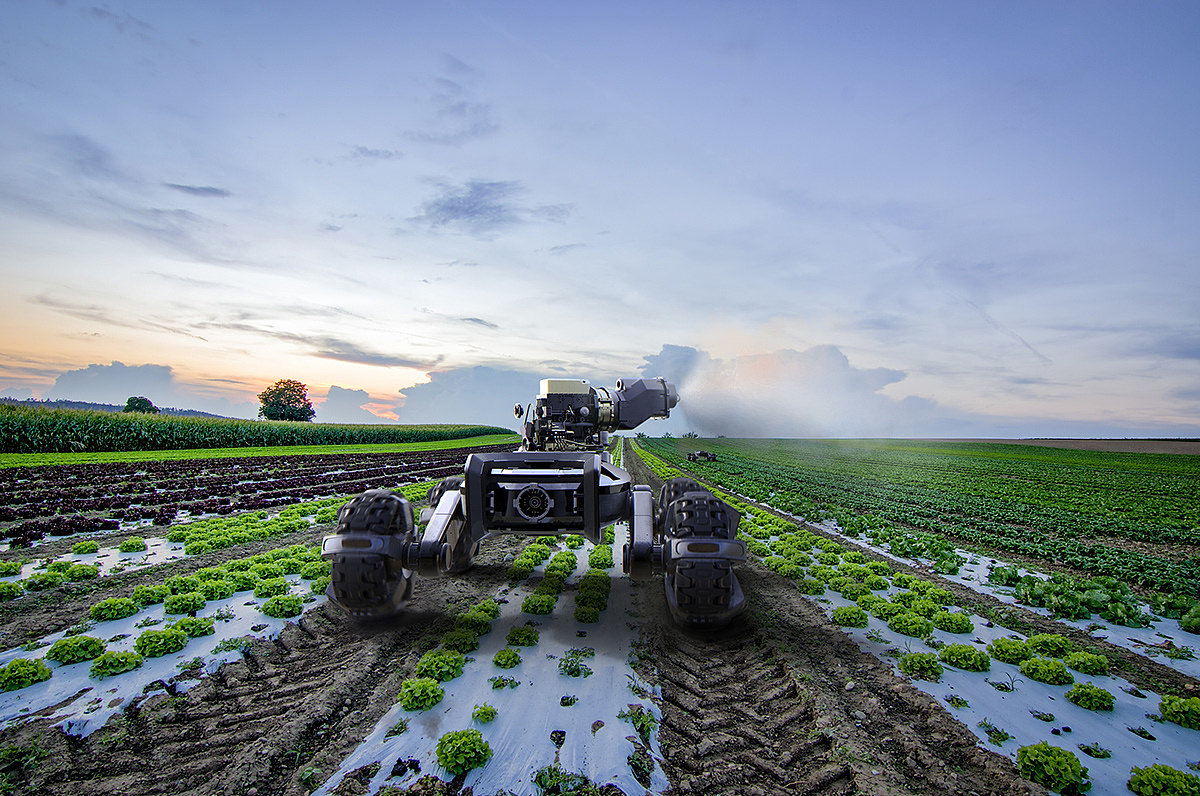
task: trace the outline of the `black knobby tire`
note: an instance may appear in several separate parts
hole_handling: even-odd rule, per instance
[[[694,561],[682,561],[676,566],[674,576],[675,598],[681,610],[690,613],[702,614],[728,608],[732,600],[734,576],[731,561],[717,559]]]
[[[693,479],[685,477],[678,477],[664,482],[660,490],[654,521],[655,532],[660,542],[664,532],[664,521],[667,509],[675,499],[690,492],[705,491],[705,487]]]
[[[338,554],[333,557],[330,585],[327,592],[332,600],[356,616],[381,617],[394,615],[411,595],[413,586],[412,574],[404,571],[400,562],[381,555],[358,555]],[[399,535],[412,538],[414,526],[411,508],[407,501],[387,490],[369,490],[347,502],[339,512],[336,534],[390,536]]]
[[[667,504],[663,512],[662,532],[666,538],[700,537],[728,539],[733,537],[733,526],[727,505],[708,492],[700,490],[683,493]]]

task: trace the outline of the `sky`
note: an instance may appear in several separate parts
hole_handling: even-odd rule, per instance
[[[669,377],[682,399],[670,420],[648,422],[643,431],[790,437],[1200,436],[1200,4],[1193,2],[604,2],[57,2],[0,0],[0,395],[115,403],[143,394],[156,404],[252,418],[259,392],[279,378],[304,381],[322,422],[484,422],[513,427],[512,404],[534,399],[540,378]]]

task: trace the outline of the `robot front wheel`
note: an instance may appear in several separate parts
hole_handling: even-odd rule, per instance
[[[414,576],[412,571],[403,569],[399,560],[382,554],[345,552],[332,556],[331,580],[326,593],[330,600],[359,618],[387,618],[399,612],[412,595]],[[347,502],[340,510],[335,534],[342,537],[344,549],[359,544],[368,545],[374,537],[398,537],[401,544],[415,540],[415,524],[411,507],[406,500],[388,490],[369,490]]]

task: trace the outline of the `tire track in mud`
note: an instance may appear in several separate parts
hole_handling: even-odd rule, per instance
[[[483,549],[471,574],[462,578],[422,579],[405,614],[387,622],[357,623],[328,603],[308,612],[273,641],[255,641],[241,661],[226,664],[185,692],[159,694],[133,704],[88,738],[70,737],[43,720],[19,725],[0,734],[3,745],[36,743],[49,752],[36,772],[37,793],[88,796],[106,794],[193,794],[197,796],[304,794],[332,773],[394,703],[401,681],[450,624],[449,605],[477,601],[508,581],[502,558],[517,546],[513,539],[500,539]],[[307,769],[320,770],[308,782],[300,782]]]
[[[862,650],[788,580],[749,561],[735,568],[750,607],[746,615],[721,632],[700,634],[682,630],[669,621],[662,585],[656,580],[635,584],[635,601],[647,647],[642,657],[662,689],[663,718],[659,737],[671,794],[931,794],[1040,794],[1046,791],[1020,777],[1011,761],[980,747],[974,735],[935,701],[895,674],[890,666]],[[637,483],[662,483],[627,448],[625,463]]]

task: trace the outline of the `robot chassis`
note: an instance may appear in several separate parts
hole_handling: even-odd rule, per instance
[[[679,400],[674,385],[660,379],[617,380],[615,390],[592,386],[580,379],[544,379],[532,413],[518,404],[514,414],[525,418],[521,448],[513,453],[471,453],[465,462],[464,476],[445,479],[429,491],[429,506],[421,511],[424,532],[419,532],[409,501],[386,489],[367,490],[341,507],[335,533],[324,538],[321,555],[333,562],[328,598],[357,618],[385,618],[399,613],[411,597],[416,576],[431,577],[462,574],[470,568],[483,540],[504,533],[528,536],[578,534],[598,545],[605,527],[621,520],[629,524],[630,540],[623,547],[623,571],[638,581],[662,574],[670,615],[683,627],[710,628],[727,624],[745,609],[744,597],[732,565],[745,559],[745,545],[735,537],[740,514],[692,479],[678,478],[665,482],[656,500],[649,485],[632,485],[629,473],[613,465],[606,449],[609,431],[632,430],[649,418],[666,417]]]

